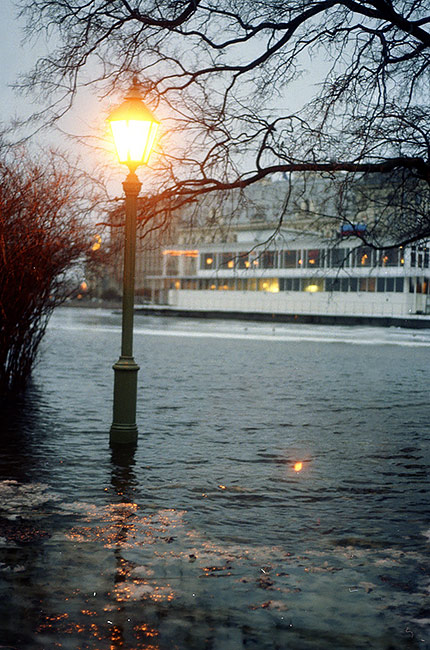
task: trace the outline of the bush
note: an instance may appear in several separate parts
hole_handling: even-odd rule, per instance
[[[84,195],[88,190],[88,182],[84,185],[84,175],[69,166],[64,158],[52,153],[45,156],[43,162],[35,162],[22,150],[6,153],[4,149],[0,153],[0,389],[3,394],[21,391],[27,383],[50,316],[54,308],[65,300],[76,285],[73,272],[84,259],[91,246],[93,234],[85,223],[90,208],[90,197]]]

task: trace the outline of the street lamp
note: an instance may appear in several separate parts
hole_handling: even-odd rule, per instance
[[[114,378],[113,422],[110,431],[110,443],[128,444],[137,442],[136,408],[137,390],[137,375],[139,368],[133,357],[133,333],[134,299],[136,232],[137,210],[137,199],[142,185],[134,172],[139,165],[146,164],[149,158],[159,123],[143,103],[137,79],[133,78],[133,83],[123,103],[111,113],[108,119],[110,124],[119,161],[129,167],[129,173],[123,185],[126,206],[123,288],[121,356],[113,366]]]

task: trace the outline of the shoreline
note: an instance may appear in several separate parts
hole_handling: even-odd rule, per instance
[[[326,325],[366,326],[385,327],[397,327],[409,329],[430,329],[430,315],[416,315],[397,317],[362,315],[364,316],[350,315],[274,313],[232,311],[181,309],[165,305],[135,305],[135,315],[186,318],[210,320],[243,320],[259,322],[288,323]],[[74,300],[63,304],[62,307],[71,308],[77,308],[110,309],[115,311],[123,309],[120,301],[108,301],[94,302],[78,300]]]

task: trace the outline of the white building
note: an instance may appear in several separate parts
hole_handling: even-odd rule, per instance
[[[185,212],[176,231],[174,244],[164,248],[162,271],[146,278],[145,282],[155,302],[161,303],[171,309],[186,311],[303,316],[398,318],[426,318],[430,313],[429,277],[429,249],[426,242],[405,249],[392,247],[390,242],[384,238],[385,249],[377,250],[365,246],[356,233],[366,231],[371,239],[382,239],[377,233],[390,232],[406,219],[407,211],[389,196],[390,185],[353,185],[350,194],[345,193],[342,206],[338,205],[331,181],[311,176],[290,186],[286,181],[264,181],[248,187],[245,192],[237,191],[210,195],[189,208],[194,212]]]
[[[354,236],[343,239],[337,245],[314,234],[304,234],[284,228],[273,239],[273,231],[262,225],[251,228],[236,228],[230,242],[204,243],[190,247],[170,248],[163,251],[163,275],[151,279],[165,287],[164,301],[168,306],[182,310],[221,312],[342,316],[401,317],[430,314],[429,277],[429,248],[424,245],[407,248],[389,248],[379,251],[363,246],[361,240]]]

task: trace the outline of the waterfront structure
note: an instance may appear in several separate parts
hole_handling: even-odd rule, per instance
[[[265,180],[242,190],[213,193],[182,209],[169,233],[170,240],[164,237],[157,255],[155,240],[151,257],[142,250],[140,257],[142,273],[137,282],[144,287],[147,301],[173,309],[188,311],[258,314],[369,317],[404,317],[430,314],[429,278],[429,249],[426,241],[405,248],[392,248],[393,242],[389,235],[410,219],[408,208],[398,203],[391,186],[380,179],[361,180],[340,189],[329,179],[311,175],[304,178]],[[365,246],[360,236],[368,236],[382,248],[378,251]]]
[[[166,277],[166,250],[190,249],[190,242],[228,242],[235,237],[233,230],[235,226],[248,228],[252,224],[265,224],[275,229],[280,215],[284,211],[287,188],[286,181],[264,180],[249,187],[244,191],[236,189],[228,192],[213,192],[174,212],[168,203],[155,218],[147,219],[144,208],[138,200],[138,221],[136,251],[135,295],[137,304],[147,303],[160,304],[167,302],[167,292],[170,287],[168,268]],[[297,228],[308,229],[312,226],[317,209],[313,197],[318,197],[318,206],[322,206],[327,200],[327,183],[315,178],[303,188],[299,182],[295,186],[294,198],[290,197],[286,220]],[[103,282],[109,294],[119,295],[122,281],[121,251],[123,244],[120,227],[124,219],[122,206],[118,206],[108,215],[111,225],[110,242],[112,265]],[[170,259],[171,272],[176,274],[175,261]],[[181,266],[186,274],[190,272],[185,261]],[[319,227],[327,229],[327,225],[319,222]],[[188,252],[183,259],[192,257]],[[98,297],[104,297],[101,290]]]
[[[336,243],[317,234],[282,228],[273,237],[273,229],[253,224],[252,228],[237,227],[230,241],[196,242],[190,247],[169,248],[163,251],[164,267],[162,276],[150,279],[166,287],[165,303],[172,308],[192,311],[342,316],[399,317],[430,314],[429,282],[430,278],[429,248],[425,243],[405,248],[387,248],[378,251],[363,245],[361,240],[351,232],[340,234]]]

